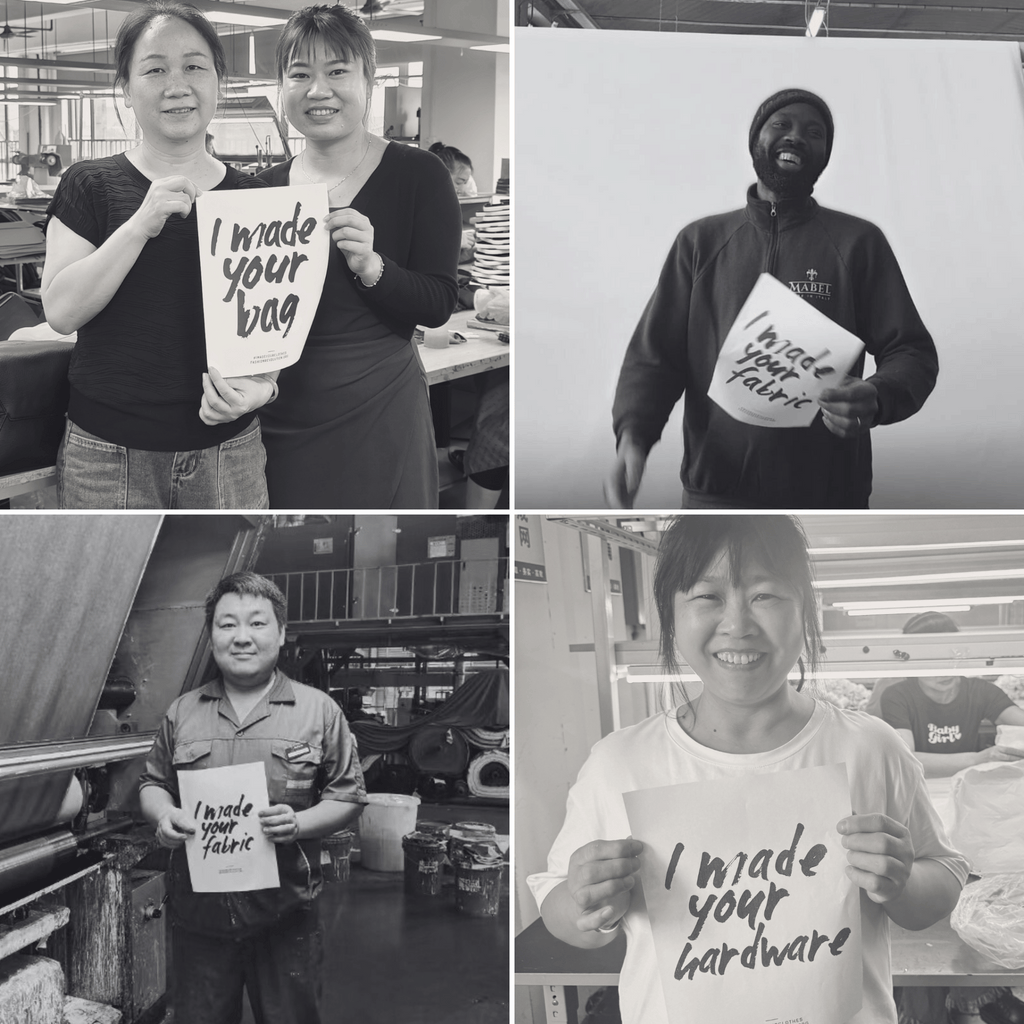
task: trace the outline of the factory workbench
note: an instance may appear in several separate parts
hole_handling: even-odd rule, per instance
[[[572,1023],[576,997],[571,990],[578,986],[616,986],[626,947],[624,935],[601,949],[587,950],[570,946],[552,937],[538,918],[515,938],[515,984],[544,986],[549,1021]],[[927,929],[913,933],[891,924],[891,962],[894,987],[942,986],[980,987],[1024,985],[1024,970],[1010,970],[1000,967],[964,943],[952,929],[948,917]]]

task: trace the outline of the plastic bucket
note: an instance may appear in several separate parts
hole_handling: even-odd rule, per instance
[[[360,820],[360,838],[361,862],[366,869],[385,872],[401,872],[404,867],[402,836],[414,831],[417,805],[421,802],[418,797],[403,794],[371,793]]]
[[[404,854],[404,886],[406,894],[412,896],[439,896],[442,888],[442,866],[446,858],[446,842],[444,837],[419,831],[403,836],[402,843]]]
[[[451,843],[451,857],[455,870],[455,901],[457,910],[472,917],[489,917],[498,915],[503,865],[502,853],[493,838],[481,839],[464,839],[453,837]]]
[[[325,882],[347,882],[350,878],[350,856],[355,835],[353,830],[343,830],[322,839],[322,848],[327,859],[322,862]]]

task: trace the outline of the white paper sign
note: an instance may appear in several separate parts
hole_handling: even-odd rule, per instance
[[[824,390],[840,385],[864,347],[860,339],[824,315],[770,274],[761,273],[729,332],[720,351],[708,395],[733,418],[749,425],[772,427],[808,427],[819,410],[817,399]]]
[[[194,892],[237,892],[279,887],[280,883],[275,848],[262,832],[258,812],[269,806],[265,765],[261,762],[200,770],[186,770],[177,772],[181,807],[195,818],[198,831],[184,844]]]
[[[282,368],[298,361],[319,304],[328,264],[330,235],[323,222],[328,213],[327,188],[319,185],[204,192],[196,202],[206,334],[207,361],[225,377],[248,375]]]
[[[859,889],[845,875],[847,858],[835,825],[852,811],[845,764],[744,776],[740,778],[663,787],[623,794],[632,836],[645,844],[640,873],[669,1021],[713,1021],[725,1024],[837,1024],[852,1017],[861,1006],[863,969],[860,935]]]

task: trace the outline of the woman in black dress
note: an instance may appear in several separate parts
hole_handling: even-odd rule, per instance
[[[345,6],[314,6],[296,12],[284,28],[277,47],[277,68],[287,120],[308,139],[303,154],[260,175],[271,185],[326,183],[329,187],[331,258],[320,304],[300,362],[280,372],[280,398],[262,417],[271,507],[278,508],[434,508],[438,502],[437,458],[425,375],[411,338],[416,326],[440,327],[451,316],[457,302],[457,265],[461,235],[461,211],[448,171],[434,155],[374,136],[364,127],[375,73],[374,43],[363,21]]]

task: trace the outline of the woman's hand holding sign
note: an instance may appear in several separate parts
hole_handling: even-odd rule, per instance
[[[174,214],[187,218],[200,191],[190,179],[180,174],[153,180],[141,205],[132,218],[147,238],[155,238],[160,234],[167,219]]]
[[[276,804],[258,812],[264,835],[272,842],[276,844],[286,844],[296,841],[300,832],[295,810],[287,804]]]
[[[203,396],[199,414],[202,421],[209,425],[231,422],[243,415],[265,405],[276,396],[276,388],[273,379],[265,375],[248,376],[224,378],[212,365],[207,373],[203,374]]]
[[[374,250],[374,228],[368,218],[353,208],[331,210],[325,222],[333,241],[344,256],[350,270],[368,287],[373,285],[379,277],[383,267],[382,259]]]
[[[848,851],[847,876],[864,890],[873,902],[886,903],[899,898],[903,893],[914,865],[915,854],[909,828],[884,814],[877,814],[853,815],[839,822],[837,829],[843,837],[842,844]]]
[[[569,861],[567,885],[576,909],[576,928],[582,932],[596,931],[616,924],[629,909],[632,889],[640,866],[639,856],[643,849],[643,843],[632,839],[614,841],[593,841],[574,851]]]
[[[851,438],[868,432],[874,423],[878,410],[878,400],[877,389],[870,382],[847,376],[840,387],[827,389],[818,397],[825,427],[840,438]]]

